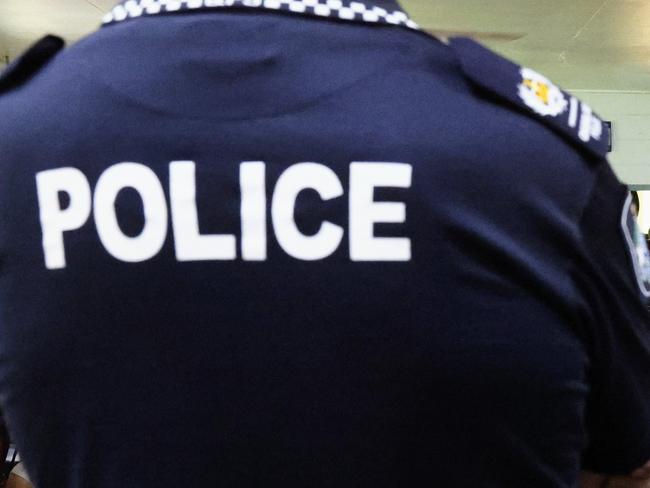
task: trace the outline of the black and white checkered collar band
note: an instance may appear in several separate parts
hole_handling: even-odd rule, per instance
[[[109,25],[122,22],[129,19],[184,11],[220,9],[259,9],[284,12],[375,24],[391,24],[405,27],[415,30],[419,30],[419,26],[402,11],[395,0],[368,0],[364,2],[347,0],[124,0],[117,5],[103,18],[103,25]]]

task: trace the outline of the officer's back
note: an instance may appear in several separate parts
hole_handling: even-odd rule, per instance
[[[326,18],[308,14],[254,10],[184,10],[123,20],[119,9],[102,30],[57,56],[31,80],[0,98],[0,153],[2,361],[0,370],[2,401],[31,475],[38,487],[271,486],[574,486],[581,464],[612,471],[632,470],[650,457],[648,433],[621,444],[647,411],[648,383],[637,372],[648,366],[647,340],[635,331],[644,308],[632,272],[595,260],[598,235],[618,235],[625,194],[595,146],[584,145],[483,88],[462,68],[464,52],[479,49],[463,41],[455,49],[422,34],[398,15],[399,25]],[[628,260],[622,239],[612,250],[612,264]],[[614,407],[601,399],[614,394],[634,401]],[[628,378],[622,387],[601,359],[608,355],[612,372]],[[398,7],[389,1],[374,5],[392,11]]]

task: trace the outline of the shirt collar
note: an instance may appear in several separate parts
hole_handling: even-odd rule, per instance
[[[271,11],[280,11],[289,13],[363,23],[396,25],[419,31],[419,26],[402,10],[396,0],[368,0],[362,1],[340,0],[123,0],[103,17],[103,24],[108,25],[122,22],[129,19],[185,11],[195,11],[219,9],[253,9]]]

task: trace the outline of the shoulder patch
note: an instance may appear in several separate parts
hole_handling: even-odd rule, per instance
[[[645,237],[640,228],[637,221],[636,215],[632,209],[632,195],[630,194],[627,199],[624,206],[621,218],[621,224],[623,232],[631,257],[636,279],[642,294],[645,298],[650,298],[650,252]]]
[[[561,89],[544,76],[531,69],[520,66],[506,59],[468,38],[452,38],[450,45],[459,61],[464,73],[472,83],[538,119],[554,130],[600,158],[605,157],[608,151],[609,132],[607,127],[589,106]]]
[[[65,45],[65,41],[58,36],[48,35],[39,40],[33,45],[22,55],[7,66],[0,74],[0,95],[9,91],[26,82],[41,69],[57,54],[62,50]]]

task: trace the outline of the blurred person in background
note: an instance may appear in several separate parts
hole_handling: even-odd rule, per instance
[[[25,470],[23,463],[18,463],[12,470],[7,481],[5,488],[34,488],[30,480],[28,475]]]

